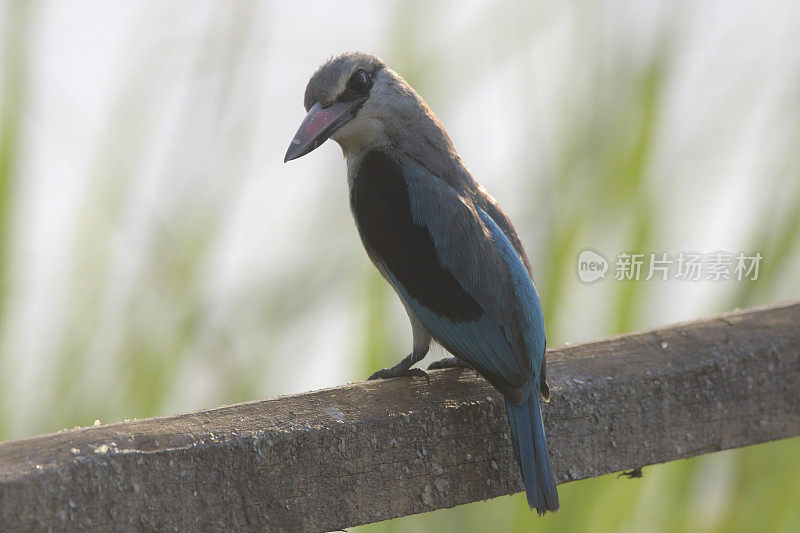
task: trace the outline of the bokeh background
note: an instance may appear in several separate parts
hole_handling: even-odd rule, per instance
[[[510,213],[528,250],[545,307],[550,346],[800,296],[800,9],[795,2],[425,2],[421,1],[332,3],[222,1],[7,1],[0,7],[0,441],[81,425],[178,412],[357,381],[408,353],[411,333],[402,307],[363,254],[348,211],[344,162],[333,142],[287,166],[281,159],[302,117],[305,82],[322,61],[345,50],[366,50],[382,56],[420,92],[445,123],[467,166]],[[570,531],[799,531],[800,527],[800,439],[788,440],[646,468],[642,480],[625,480],[610,476],[560,486],[562,512],[539,520],[517,495],[365,527],[361,531],[563,530]],[[613,281],[584,285],[576,278],[576,256],[587,247],[613,258],[619,252],[759,251],[764,257],[758,282]]]

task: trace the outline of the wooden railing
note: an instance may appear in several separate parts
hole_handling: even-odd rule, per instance
[[[355,383],[335,388],[183,414],[74,430],[0,444],[0,530],[124,527],[166,529],[334,530],[522,491],[521,479],[512,455],[502,399],[485,381],[468,370],[432,371],[430,383],[418,378]],[[542,407],[556,479],[561,483],[800,434],[800,301],[793,301],[551,350],[548,354],[548,372],[553,399]],[[562,500],[562,513],[569,513],[570,500]]]

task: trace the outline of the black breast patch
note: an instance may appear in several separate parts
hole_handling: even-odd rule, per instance
[[[432,238],[427,228],[414,224],[411,213],[407,184],[402,175],[400,165],[385,152],[373,151],[365,156],[350,191],[351,206],[363,244],[376,259],[380,260],[413,298],[431,310],[454,321],[463,322],[476,320],[482,313],[480,306],[461,286],[451,272],[443,268],[438,258]]]

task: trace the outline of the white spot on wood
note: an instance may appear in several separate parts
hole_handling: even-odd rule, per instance
[[[338,421],[343,423],[347,420],[346,416],[339,408],[335,407],[328,407],[324,409],[323,408],[323,412],[332,418]]]

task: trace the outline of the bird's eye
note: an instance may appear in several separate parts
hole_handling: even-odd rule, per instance
[[[357,93],[361,93],[368,89],[369,85],[369,78],[364,70],[358,70],[349,80],[347,85],[349,89]]]

